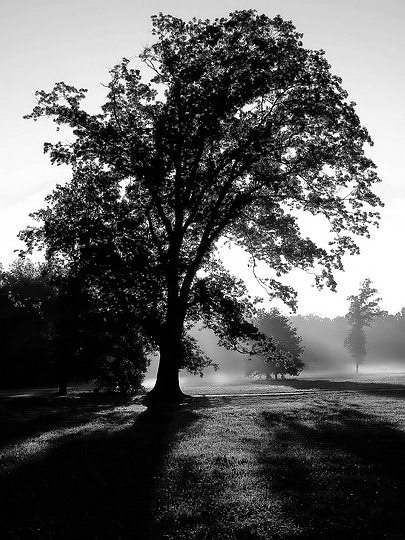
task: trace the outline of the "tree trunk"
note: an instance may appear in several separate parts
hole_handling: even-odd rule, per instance
[[[176,359],[173,354],[166,354],[161,352],[157,376],[154,388],[147,394],[146,399],[147,404],[151,404],[163,402],[177,403],[183,400],[186,396],[181,390],[179,382],[179,371]]]
[[[356,374],[358,374],[359,366],[358,362],[356,362]]]
[[[59,356],[57,372],[57,376],[58,390],[57,394],[61,396],[67,396],[68,379],[69,377],[68,375],[69,357],[67,356],[66,351],[60,351]]]
[[[167,307],[165,323],[160,338],[160,357],[159,364],[155,386],[148,394],[145,401],[149,404],[166,402],[173,403],[177,403],[183,400],[186,396],[180,388],[179,379],[179,371],[180,367],[183,363],[183,345],[182,341],[184,330],[184,324],[187,308],[187,294],[183,294],[183,298],[181,298],[181,291],[179,285],[179,266],[178,259],[182,238],[181,233],[174,239],[170,252],[171,261],[168,266],[167,281]],[[189,285],[191,286],[192,279]]]
[[[147,404],[162,403],[162,402],[177,403],[183,400],[187,397],[181,390],[179,382],[179,368],[182,358],[182,344],[183,322],[178,320],[176,321],[168,321],[167,328],[162,336],[160,346],[160,355],[159,364],[155,386],[147,395],[145,400]]]

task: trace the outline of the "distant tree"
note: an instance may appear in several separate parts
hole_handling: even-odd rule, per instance
[[[359,364],[363,363],[367,353],[366,344],[367,342],[364,328],[370,326],[375,317],[380,316],[385,313],[379,307],[379,301],[382,299],[374,296],[378,293],[377,289],[371,287],[371,281],[368,277],[360,285],[359,295],[352,295],[347,298],[350,302],[349,311],[346,316],[351,328],[348,335],[345,340],[344,345],[354,359],[356,368],[356,373],[358,373]]]
[[[280,374],[283,378],[286,374],[296,376],[302,371],[304,365],[300,358],[303,352],[302,339],[298,336],[297,331],[290,322],[288,317],[284,315],[276,308],[272,308],[269,312],[262,311],[257,321],[258,328],[266,335],[274,339],[278,345],[277,350],[270,354],[265,356],[258,355],[248,360],[247,369],[247,375],[265,375],[268,380],[273,376],[276,380]]]
[[[131,314],[132,325],[150,347],[160,351],[159,369],[150,399],[180,399],[179,368],[199,370],[209,362],[186,333],[199,320],[218,333],[221,345],[251,353],[274,350],[274,344],[252,325],[255,309],[243,285],[226,272],[214,255],[220,238],[243,246],[254,261],[265,261],[279,277],[294,267],[319,269],[317,284],[335,288],[333,269],[341,269],[343,253],[359,251],[348,232],[364,236],[379,216],[374,210],[381,202],[371,189],[378,180],[373,162],[365,156],[364,145],[372,143],[338,77],[332,75],[323,52],[305,49],[292,23],[245,10],[211,22],[194,19],[188,23],[166,14],[153,17],[154,45],[147,47],[139,58],[153,71],[153,78],[143,83],[140,72],[130,68],[126,59],[112,69],[107,100],[100,113],[92,116],[80,107],[87,91],[58,82],[51,92],[39,91],[31,118],[50,117],[59,125],[73,127],[74,141],[44,144],[53,164],[70,164],[74,173],[71,182],[57,188],[47,199],[48,206],[34,215],[43,225],[25,230],[21,236],[29,246],[44,246],[48,260],[56,258],[96,296],[109,297],[114,308],[122,303]],[[334,236],[327,251],[302,235],[294,215],[297,210],[326,217]],[[270,295],[280,297],[290,305],[295,304],[295,291],[270,278],[265,282]]]

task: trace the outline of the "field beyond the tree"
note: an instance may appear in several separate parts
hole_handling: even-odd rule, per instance
[[[259,381],[243,386],[185,387],[194,397],[179,406],[146,409],[139,398],[121,398],[78,391],[65,398],[55,397],[50,392],[6,393],[0,396],[0,425],[1,431],[0,474],[3,498],[0,516],[0,538],[5,539],[190,539],[344,539],[405,539],[405,375],[385,375],[369,374],[350,379],[342,377],[317,379],[301,378],[269,384]]]

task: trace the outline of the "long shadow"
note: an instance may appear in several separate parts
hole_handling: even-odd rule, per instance
[[[33,437],[54,429],[78,426],[91,420],[95,414],[108,410],[120,405],[128,405],[133,400],[129,397],[113,395],[86,393],[64,397],[46,396],[22,396],[16,397],[0,396],[0,448],[12,443],[16,443],[29,437]]]
[[[388,397],[395,397],[401,399],[405,399],[405,385],[401,384],[372,382],[339,381],[334,381],[326,379],[284,379],[277,381],[272,381],[270,384],[280,386],[289,386],[296,389],[303,389],[307,390],[312,389],[316,389],[334,391],[360,391],[364,393],[371,394],[380,395]]]
[[[312,540],[323,539],[405,539],[405,434],[389,425],[350,407],[314,407],[312,411],[263,412],[260,424],[267,430],[268,438],[264,449],[254,450],[261,465],[261,475],[271,490],[283,498],[285,515],[295,520],[302,531],[296,538]]]
[[[117,430],[72,434],[59,437],[54,446],[32,460],[0,476],[1,494],[7,494],[0,510],[0,539],[9,539],[144,539],[183,538],[184,527],[190,527],[196,538],[221,538],[244,540],[257,538],[254,524],[247,531],[233,531],[233,514],[239,506],[221,503],[221,491],[234,488],[224,471],[234,466],[227,456],[214,456],[209,467],[202,468],[197,454],[178,454],[174,463],[170,461],[170,448],[182,438],[200,427],[199,419],[206,409],[235,403],[235,398],[197,398],[177,407],[149,409],[140,413],[141,407],[123,407],[107,409],[107,401],[101,413],[108,415],[110,425],[116,424]],[[259,421],[265,442],[258,445],[257,438],[243,440],[258,461],[258,481],[267,487],[269,503],[274,493],[282,503],[282,512],[289,523],[296,522],[298,532],[291,536],[274,535],[268,538],[343,539],[405,539],[405,434],[372,416],[328,398],[328,404],[317,401],[301,410],[295,406],[283,408],[272,407],[260,414]],[[90,420],[95,403],[89,403],[87,414]],[[184,504],[183,514],[172,505]]]
[[[185,406],[165,409],[150,409],[135,415],[131,426],[127,424],[117,431],[92,433],[78,437],[72,435],[58,441],[56,447],[3,475],[1,491],[6,497],[2,504],[0,522],[0,538],[4,539],[105,539],[112,540],[161,538],[154,528],[153,508],[156,489],[164,460],[171,446],[178,436],[189,428],[199,415]]]

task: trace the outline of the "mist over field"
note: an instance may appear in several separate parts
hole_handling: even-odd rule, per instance
[[[344,346],[344,340],[349,331],[349,325],[345,317],[323,318],[313,314],[292,316],[289,319],[302,339],[304,368],[298,379],[319,378],[352,378],[355,374],[355,367],[353,359]],[[368,346],[367,356],[360,368],[359,375],[363,379],[377,377],[379,381],[386,374],[390,379],[405,372],[405,339],[405,333],[401,334],[402,318],[389,316],[376,320],[366,331]],[[192,333],[205,353],[219,366],[216,372],[213,367],[206,368],[202,377],[181,371],[181,384],[186,387],[219,387],[243,384],[253,385],[259,382],[258,378],[247,377],[246,373],[250,362],[245,355],[218,346],[214,333],[208,329],[194,329]],[[147,388],[152,386],[157,371],[157,360],[152,360],[146,376],[145,384]],[[273,384],[275,381],[266,381],[263,377],[261,384]]]

